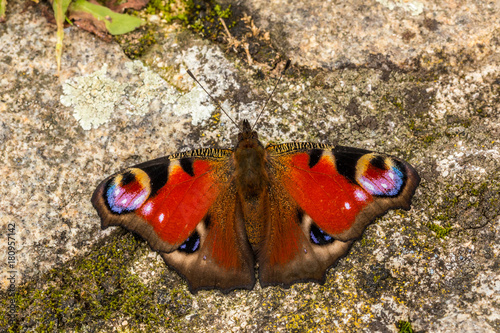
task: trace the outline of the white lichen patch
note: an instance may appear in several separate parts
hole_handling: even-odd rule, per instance
[[[218,48],[205,46],[201,47],[194,46],[181,54],[178,60],[185,65],[180,70],[181,74],[186,73],[187,68],[191,69],[196,76],[198,72],[203,75],[202,80],[217,83],[209,90],[214,97],[222,96],[229,89],[239,89],[240,87],[236,80],[234,66],[227,60],[222,51]]]
[[[182,53],[177,60],[180,65],[180,77],[191,82],[187,83],[193,87],[190,91],[182,95],[158,74],[146,66],[140,61],[127,62],[124,66],[129,75],[118,78],[112,78],[107,73],[108,67],[105,63],[102,68],[92,74],[70,79],[63,84],[63,94],[60,99],[63,105],[73,108],[73,114],[84,130],[96,128],[110,120],[116,110],[125,110],[129,115],[142,116],[153,110],[161,112],[167,116],[171,111],[177,116],[191,115],[193,125],[198,125],[211,116],[216,107],[209,97],[186,73],[189,67],[215,98],[226,95],[228,90],[234,90],[240,88],[235,76],[235,67],[226,60],[223,53],[216,48],[205,46],[203,47],[193,47]],[[223,106],[234,118],[234,109],[227,101]],[[221,66],[212,66],[216,62]]]
[[[437,165],[437,169],[436,170],[441,173],[441,176],[446,177],[451,173],[455,173],[463,169],[463,167],[458,163],[458,159],[462,158],[464,154],[463,152],[454,152],[441,159],[437,159],[436,161]]]
[[[463,161],[470,158],[472,156],[482,156],[500,162],[500,152],[496,149],[491,149],[487,150],[479,149],[470,149],[470,147],[466,147],[462,141],[457,142],[455,151],[444,151],[440,153],[443,158],[439,158],[435,155],[437,166],[436,170],[441,173],[441,177],[447,177],[451,175],[456,175],[457,173],[465,171],[477,175],[483,175],[488,171],[481,165],[473,165],[470,161],[465,164]]]
[[[464,303],[456,297],[447,301],[444,315],[440,319],[439,321],[428,326],[428,331],[439,332],[493,332],[492,328],[486,320],[477,320],[476,317],[480,315],[482,318],[486,318],[492,322],[497,321],[499,317],[495,310],[491,307],[491,303],[481,301],[469,304],[465,307],[459,306]],[[441,329],[445,326],[445,330]]]
[[[494,298],[497,302],[500,301],[500,276],[493,274],[489,274],[481,273],[476,280],[476,285],[471,288],[472,292],[482,295],[482,297]],[[496,319],[500,319],[500,314],[498,314]]]
[[[178,97],[178,92],[160,76],[145,66],[139,61],[125,63],[125,67],[130,74],[127,78],[123,78],[119,80],[114,80],[107,75],[107,63],[101,69],[91,74],[67,80],[63,85],[63,94],[60,99],[62,104],[68,107],[73,107],[73,114],[84,130],[94,129],[109,121],[116,110],[124,108],[129,114],[141,116],[153,109],[170,109]]]
[[[391,10],[392,10],[397,7],[409,12],[414,16],[420,15],[423,11],[424,9],[424,5],[422,2],[416,1],[401,1],[403,0],[395,1],[381,0],[377,0],[375,1],[379,3]]]
[[[481,70],[468,73],[462,77],[456,77],[450,81],[446,78],[437,81],[435,86],[436,94],[435,98],[436,102],[433,106],[430,115],[436,119],[443,119],[448,114],[453,114],[466,117],[471,115],[471,109],[470,107],[471,101],[481,98],[482,91],[488,91],[489,83],[485,82],[485,77],[492,77],[500,71],[500,66],[487,66]]]
[[[192,124],[196,125],[200,123],[204,120],[210,117],[210,116],[215,109],[215,106],[208,101],[208,96],[200,86],[196,86],[189,92],[180,97],[177,103],[173,109],[174,114],[179,116],[186,115],[190,115],[192,119]]]
[[[59,99],[64,106],[73,107],[73,115],[79,122],[83,129],[88,130],[95,128],[107,122],[110,118],[127,85],[115,81],[107,76],[107,64],[104,64],[102,68],[89,75],[73,78],[66,81],[63,85],[63,94]]]
[[[136,78],[135,82],[128,83],[127,88],[127,93],[125,97],[123,105],[129,113],[136,115],[145,115],[152,107],[157,106],[156,103],[160,103],[163,105],[168,105],[175,102],[177,93],[174,88],[169,85],[162,77],[147,67],[140,61],[136,60],[137,61],[125,63],[125,66],[130,73]]]
[[[178,103],[174,109],[174,114],[179,115],[189,114],[192,118],[192,124],[197,125],[210,116],[216,107],[202,88],[193,82],[187,73],[188,68],[192,71],[195,76],[204,86],[215,99],[226,95],[229,90],[238,90],[240,86],[237,81],[234,65],[229,62],[218,48],[205,46],[201,47],[193,46],[179,55],[176,61],[180,64],[180,71],[181,77],[192,82],[193,88],[189,93],[180,98]],[[235,116],[235,110],[240,108],[231,107],[228,102],[223,103],[223,107],[234,120]]]

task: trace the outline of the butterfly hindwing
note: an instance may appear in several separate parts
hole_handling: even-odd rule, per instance
[[[309,143],[292,143],[267,147],[269,174],[273,175],[271,182],[269,201],[271,223],[261,252],[266,254],[259,256],[261,284],[290,284],[297,281],[310,280],[322,281],[326,270],[347,252],[352,241],[360,236],[367,225],[388,210],[398,208],[408,209],[411,198],[420,180],[415,170],[407,163],[395,157],[354,148],[340,147]],[[282,235],[281,229],[285,229],[289,238]]]
[[[197,226],[194,237],[186,247],[182,246],[172,253],[162,253],[165,262],[174,268],[188,280],[191,292],[201,289],[219,289],[224,292],[239,288],[251,289],[255,283],[253,254],[245,233],[244,222],[240,204],[238,199],[234,182],[223,190],[210,208],[203,222]]]
[[[233,152],[228,150],[202,149],[169,156],[134,166],[103,181],[94,192],[92,202],[101,218],[102,228],[112,225],[120,225],[138,234],[148,242],[152,249],[160,252],[167,263],[187,278],[192,291],[202,288],[217,288],[227,291],[236,288],[251,288],[254,283],[254,265],[253,256],[244,232],[244,224],[240,205],[231,176],[234,171],[231,157]]]
[[[269,218],[266,230],[266,236],[258,251],[259,273],[259,280],[262,286],[275,285],[281,285],[288,286],[296,282],[312,280],[322,282],[324,278],[326,269],[335,263],[340,257],[346,253],[352,241],[344,242],[323,236],[327,241],[321,246],[316,246],[310,240],[309,232],[312,222],[303,212],[299,206],[282,185],[278,182],[271,182],[268,198]]]

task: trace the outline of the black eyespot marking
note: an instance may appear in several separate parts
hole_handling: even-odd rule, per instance
[[[211,221],[211,217],[208,213],[204,219],[205,228],[209,229],[210,227]]]
[[[119,185],[123,186],[133,182],[134,180],[135,182],[135,176],[132,172],[128,171],[122,175],[122,177],[121,184]]]
[[[338,146],[331,150],[335,158],[337,172],[348,179],[351,183],[356,183],[355,176],[357,161],[365,154],[370,152],[368,151],[360,149]]]
[[[372,159],[371,158],[370,164],[379,169],[385,170],[389,169],[388,168],[385,162],[385,158],[382,156],[379,155]]]
[[[299,209],[297,209],[297,217],[299,224],[302,224],[303,219],[303,215],[304,215],[303,211]]]
[[[195,252],[199,249],[200,245],[200,238],[199,234],[195,231],[184,243],[179,246],[178,250],[187,254],[191,254]]]
[[[167,161],[159,164],[146,166],[140,169],[147,173],[150,179],[151,192],[150,196],[155,196],[160,189],[167,183],[168,179],[168,175],[170,162]]]
[[[190,158],[182,158],[184,159],[180,159],[180,164],[184,172],[185,172],[191,176],[192,177],[194,177],[193,162],[194,161]]]
[[[323,151],[324,150],[318,149],[313,149],[308,152],[308,153],[310,157],[309,160],[309,167],[312,168],[318,163],[322,155]]]
[[[315,224],[311,224],[310,231],[310,236],[311,242],[317,245],[325,245],[334,242],[334,238],[329,235],[317,226]]]

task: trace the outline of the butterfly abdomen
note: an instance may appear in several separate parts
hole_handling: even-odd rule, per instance
[[[259,244],[264,236],[264,224],[266,212],[265,209],[265,198],[269,185],[269,180],[267,172],[265,169],[265,149],[259,144],[248,147],[238,147],[235,152],[235,182],[243,212],[247,237],[252,246]]]

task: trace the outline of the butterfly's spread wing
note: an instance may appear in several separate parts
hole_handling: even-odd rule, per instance
[[[138,234],[148,242],[152,249],[160,252],[166,263],[175,269],[188,280],[192,292],[201,289],[216,288],[226,292],[236,288],[252,288],[254,284],[254,263],[253,254],[245,234],[245,229],[240,205],[232,176],[234,169],[231,150],[200,149],[193,151],[169,156],[137,165],[104,180],[93,193],[92,202],[100,217],[103,228],[113,225],[122,226]]]
[[[368,224],[388,210],[398,208],[409,209],[412,196],[420,180],[416,171],[407,163],[395,157],[354,148],[306,143],[292,143],[267,147],[268,172],[270,176],[269,207],[269,222],[265,239],[258,253],[260,280],[262,285],[277,284],[288,285],[295,282],[309,280],[324,281],[325,271],[347,252],[353,240],[359,237]]]

